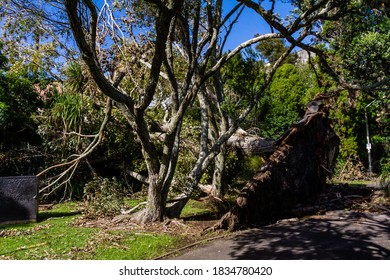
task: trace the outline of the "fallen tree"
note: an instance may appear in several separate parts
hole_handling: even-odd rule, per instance
[[[251,134],[240,128],[227,140],[227,146],[234,149],[241,150],[243,154],[251,156],[252,155],[258,155],[271,154],[275,149],[274,144],[274,140],[270,139],[265,139],[260,137],[256,135]]]
[[[268,161],[246,186],[242,190],[230,211],[223,216],[213,229],[222,229],[235,230],[241,228],[267,224],[289,216],[295,205],[305,202],[319,194],[324,188],[326,184],[326,178],[331,175],[334,168],[339,146],[339,139],[332,128],[330,119],[328,117],[328,109],[319,102],[314,100],[310,105],[304,117],[275,142],[275,151],[271,156]]]

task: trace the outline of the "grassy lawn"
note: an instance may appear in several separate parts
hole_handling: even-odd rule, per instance
[[[113,230],[95,227],[82,227],[73,225],[73,222],[81,217],[80,212],[76,203],[64,203],[56,205],[50,210],[39,212],[39,221],[33,224],[0,226],[0,259],[12,259],[23,260],[32,259],[36,260],[47,259],[99,259],[103,260],[118,259],[152,259],[178,247],[180,247],[186,242],[193,242],[188,237],[172,234],[148,232],[138,232],[134,230]],[[184,215],[192,215],[205,213],[204,205],[192,201],[184,211]]]
[[[182,212],[181,215],[182,218],[187,218],[191,216],[198,216],[210,214],[210,210],[209,208],[205,208],[204,203],[194,200],[190,200],[185,207]]]
[[[209,237],[196,235],[208,222],[213,223],[216,211],[210,204],[203,201],[190,200],[182,212],[183,221],[173,221],[169,224],[177,227],[167,228],[170,230],[160,230],[166,226],[162,224],[155,228],[126,227],[126,221],[119,227],[111,227],[112,223],[87,226],[79,221],[82,217],[79,204],[70,202],[54,205],[52,209],[39,212],[38,222],[29,224],[0,226],[0,260],[5,259],[27,260],[58,259],[113,260],[128,260],[152,259],[188,244]],[[132,208],[144,200],[140,198],[126,201],[126,206]],[[384,200],[383,196],[378,196],[375,201],[377,205],[388,207],[388,199]],[[348,183],[352,188],[362,186],[371,182],[357,181]],[[177,229],[184,228],[181,234]]]

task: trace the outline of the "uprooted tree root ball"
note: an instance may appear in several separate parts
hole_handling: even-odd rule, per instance
[[[327,109],[321,105],[316,112],[308,110],[303,119],[296,124],[281,137],[276,143],[276,149],[268,161],[246,186],[242,190],[231,210],[223,216],[219,222],[215,225],[213,229],[226,229],[233,230],[254,225],[261,225],[273,222],[289,216],[295,205],[309,200],[324,190],[327,177],[332,174],[338,153],[339,139],[331,126],[331,122],[329,118]]]

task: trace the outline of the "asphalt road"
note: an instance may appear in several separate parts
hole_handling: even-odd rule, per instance
[[[238,260],[242,259],[251,260],[295,260],[304,259],[308,260],[315,259],[324,260],[390,259],[390,213],[383,214],[363,213],[347,211],[331,211],[323,215],[297,220],[286,220],[265,227],[248,230],[227,238],[215,240],[204,245],[190,249],[171,259],[192,260]]]

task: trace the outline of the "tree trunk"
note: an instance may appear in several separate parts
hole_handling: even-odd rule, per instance
[[[229,128],[229,116],[226,111],[219,104],[223,104],[225,97],[224,88],[224,84],[222,78],[221,72],[222,71],[218,70],[213,77],[213,81],[214,89],[217,101],[217,110],[220,116],[211,116],[210,119],[215,123],[216,119],[219,119],[219,125],[212,125],[213,133],[218,137],[226,132]],[[215,158],[213,178],[212,185],[212,195],[218,198],[223,199],[224,194],[225,190],[225,182],[224,177],[225,173],[226,151],[226,143],[223,143],[220,148],[220,152]],[[211,62],[214,66],[217,63],[218,59],[217,49],[215,49],[211,57]],[[208,105],[210,114],[214,113],[213,112],[209,99]]]
[[[324,189],[327,176],[331,175],[334,168],[338,151],[339,139],[332,128],[326,108],[321,108],[315,113],[307,112],[304,118],[295,125],[277,141],[276,151],[272,155],[269,160],[253,178],[242,190],[233,207],[213,228],[234,230],[255,225],[264,225],[289,216],[293,207],[297,204],[304,202],[317,195]]]
[[[211,195],[216,197],[222,199],[225,193],[225,169],[226,155],[226,151],[225,144],[221,146],[221,150],[219,154],[217,155],[215,159],[214,170],[213,176],[212,183]]]
[[[170,134],[166,135],[163,145],[161,160],[161,164],[157,165],[156,161],[147,162],[148,172],[149,176],[148,181],[148,195],[146,208],[133,216],[136,221],[143,223],[161,221],[168,217],[172,217],[167,213],[166,204],[168,194],[176,167],[179,150],[180,134],[182,122],[179,122],[177,128]],[[159,157],[156,153],[155,158]],[[146,159],[149,158],[145,156]]]
[[[265,139],[260,137],[256,135],[252,135],[240,128],[228,139],[227,144],[228,148],[229,147],[240,150],[246,155],[268,155],[272,154],[275,150],[274,143],[275,141],[271,139]]]
[[[146,208],[135,215],[136,219],[139,222],[144,223],[158,221],[162,221],[165,215],[165,201],[163,201],[163,193],[161,184],[158,184],[158,174],[149,176],[149,184],[147,201]]]

